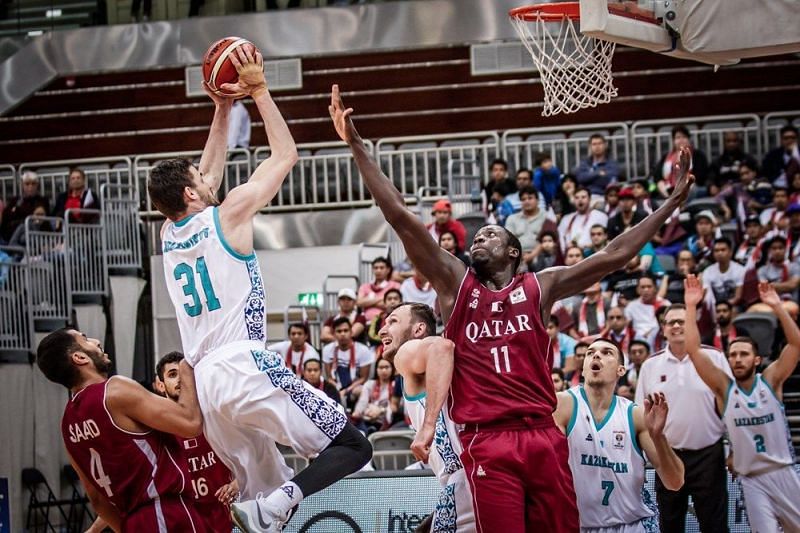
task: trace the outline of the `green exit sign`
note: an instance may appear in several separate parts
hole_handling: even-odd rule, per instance
[[[318,292],[311,292],[307,293],[299,293],[297,298],[300,305],[322,307],[323,305],[323,294]]]

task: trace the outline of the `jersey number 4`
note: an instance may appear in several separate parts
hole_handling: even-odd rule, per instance
[[[204,257],[200,257],[196,260],[196,264],[194,270],[188,263],[181,263],[176,266],[174,272],[174,279],[178,281],[184,280],[182,287],[184,295],[191,297],[191,303],[184,303],[184,308],[187,314],[191,317],[195,317],[201,314],[203,309],[203,305],[201,301],[196,282],[196,274],[200,276],[201,286],[206,298],[206,306],[209,311],[219,310],[221,305],[215,294],[208,271]]]
[[[107,497],[113,497],[113,492],[111,488],[111,479],[105,474],[99,453],[94,448],[90,448],[90,474],[98,486],[105,490]]]

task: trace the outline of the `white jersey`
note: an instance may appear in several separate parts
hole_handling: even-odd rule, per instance
[[[247,256],[237,253],[226,241],[220,227],[218,207],[211,206],[200,212],[175,222],[167,221],[162,229],[162,244],[165,279],[169,294],[175,308],[185,357],[193,367],[207,354],[221,347],[237,341],[254,341],[264,346],[266,338],[265,294],[258,261],[254,252]]]
[[[611,527],[637,522],[654,517],[654,510],[647,505],[652,502],[644,489],[645,477],[645,461],[635,434],[633,415],[634,403],[614,394],[608,413],[602,422],[596,423],[582,385],[568,390],[574,400],[574,408],[567,429],[567,436],[569,448],[569,464],[573,475],[581,528]]]
[[[745,476],[758,475],[781,467],[794,465],[794,453],[788,426],[784,413],[783,405],[759,372],[755,378],[752,390],[748,392],[743,390],[732,380],[728,390],[723,417],[728,433],[734,455],[734,468],[738,474]]]

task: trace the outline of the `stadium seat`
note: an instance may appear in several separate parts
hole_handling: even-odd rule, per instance
[[[771,357],[775,330],[777,327],[777,320],[775,316],[769,313],[751,312],[747,312],[739,315],[733,321],[734,327],[739,326],[746,330],[751,338],[757,342],[759,355],[766,358]]]
[[[656,256],[656,257],[662,269],[667,275],[673,275],[676,271],[676,264],[675,257],[671,255],[667,254],[660,254]]]
[[[410,446],[414,439],[415,431],[397,430],[399,431],[382,431],[374,433],[369,436],[369,440],[373,448],[373,463],[376,470],[401,470],[416,460],[410,450]]]
[[[465,241],[467,249],[470,247],[475,235],[480,228],[486,224],[486,215],[481,211],[475,211],[458,217],[458,220],[465,226],[466,232],[466,236]]]
[[[85,531],[89,524],[93,522],[95,518],[89,507],[89,501],[87,496],[82,492],[80,478],[71,464],[64,465],[62,472],[64,476],[69,482],[72,489],[69,511],[69,519],[68,526],[70,531]]]
[[[697,213],[706,210],[710,210],[717,216],[721,215],[722,211],[720,204],[718,201],[712,198],[698,198],[687,203],[684,210],[689,211],[693,219]]]
[[[67,514],[63,507],[71,505],[71,500],[58,500],[41,471],[35,468],[24,468],[22,472],[22,484],[30,493],[27,513],[25,530],[29,532],[50,531],[54,533],[60,529],[56,529],[56,525],[69,523]],[[51,517],[50,510],[56,508],[61,517]],[[39,497],[45,495],[43,499]]]

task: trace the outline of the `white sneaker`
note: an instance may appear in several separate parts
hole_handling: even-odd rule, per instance
[[[287,516],[282,515],[279,510],[268,504],[265,499],[255,499],[231,504],[231,517],[236,526],[246,533],[280,533],[288,520]]]

